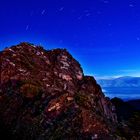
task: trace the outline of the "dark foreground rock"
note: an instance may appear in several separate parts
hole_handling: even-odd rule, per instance
[[[109,99],[104,96],[100,87],[94,78],[89,76],[84,76],[83,71],[80,65],[65,49],[45,50],[41,47],[26,43],[22,43],[20,44],[6,49],[0,53],[0,120],[1,130],[0,128],[1,135],[19,140],[52,140],[59,139],[78,140],[95,139],[110,140],[117,139],[115,135],[117,120],[115,109]]]
[[[140,111],[139,107],[140,103],[139,100],[126,101],[126,102],[118,98],[114,98],[111,100],[113,104],[114,104],[116,108],[116,112],[119,123],[118,123],[116,131],[116,134],[122,138],[126,139],[127,140],[139,140],[140,138]]]

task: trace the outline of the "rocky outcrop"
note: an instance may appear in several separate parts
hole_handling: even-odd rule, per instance
[[[2,123],[5,127],[14,137],[14,139],[39,140],[58,139],[84,139],[82,140],[89,139],[115,139],[114,135],[115,125],[117,121],[115,109],[109,99],[104,96],[100,87],[96,82],[94,78],[90,76],[84,76],[83,71],[79,63],[64,49],[45,50],[41,47],[37,46],[27,43],[22,43],[20,44],[6,49],[0,53],[0,64],[1,62],[0,73],[0,119]]]
[[[115,106],[116,108],[116,112],[119,123],[118,127],[117,125],[116,134],[121,138],[125,138],[127,140],[134,140],[132,139],[139,140],[140,138],[140,111],[139,106],[140,108],[140,102],[139,102],[140,100],[136,100],[124,101],[118,98],[115,98],[111,99],[111,101]]]

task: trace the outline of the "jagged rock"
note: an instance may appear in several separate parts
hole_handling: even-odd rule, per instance
[[[45,50],[41,47],[37,46],[27,43],[22,43],[20,44],[6,49],[0,53],[0,67],[1,72],[0,83],[0,120],[8,130],[14,137],[14,139],[41,140],[56,139],[71,139],[75,140],[80,139],[114,139],[113,134],[115,130],[115,125],[117,122],[116,114],[115,114],[113,106],[109,99],[104,96],[100,87],[96,82],[95,78],[88,76],[84,76],[83,71],[79,63],[64,49]]]

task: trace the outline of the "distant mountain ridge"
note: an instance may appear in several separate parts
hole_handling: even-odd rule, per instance
[[[133,77],[129,76],[125,76],[123,77],[115,78],[105,79],[101,79],[97,80],[99,84],[103,87],[140,87],[140,77]]]

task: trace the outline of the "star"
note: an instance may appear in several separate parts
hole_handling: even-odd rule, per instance
[[[140,42],[140,38],[139,37],[136,38],[138,42],[139,40]]]
[[[44,15],[46,11],[45,9],[43,10],[42,10],[41,14]]]
[[[78,18],[78,20],[81,20],[83,16],[81,14]]]
[[[110,24],[109,22],[108,26],[112,26],[111,22]]]
[[[61,7],[60,9],[59,7],[59,11],[63,11],[64,9],[64,7]]]
[[[106,0],[102,1],[106,4],[108,4],[110,2]]]
[[[135,6],[132,4],[128,4],[130,5],[128,6],[133,8]]]
[[[86,15],[87,17],[91,15],[92,14],[88,13]]]
[[[26,26],[26,32],[29,28],[29,25]]]

